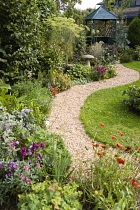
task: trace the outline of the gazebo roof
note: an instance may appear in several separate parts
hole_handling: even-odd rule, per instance
[[[117,20],[118,19],[117,16],[116,16],[112,13],[102,6],[101,6],[96,10],[92,12],[92,13],[85,17],[87,18],[84,19],[89,20]]]

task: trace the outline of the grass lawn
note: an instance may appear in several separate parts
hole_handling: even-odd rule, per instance
[[[138,71],[140,72],[140,61],[132,61],[134,62],[124,63],[123,64],[124,66]]]
[[[109,145],[114,145],[115,143],[119,143],[125,146],[130,146],[136,149],[140,144],[140,131],[139,133],[140,127],[140,115],[132,112],[124,105],[122,103],[125,97],[128,97],[122,95],[124,90],[125,90],[131,85],[135,85],[140,86],[140,80],[136,81],[136,82],[123,86],[105,89],[94,92],[86,99],[84,104],[81,109],[81,113],[80,117],[87,133],[91,137],[100,142]],[[140,72],[140,61],[134,62],[123,64],[128,67],[136,70]],[[105,127],[101,126],[100,123],[104,123]],[[109,137],[115,135],[116,139]]]

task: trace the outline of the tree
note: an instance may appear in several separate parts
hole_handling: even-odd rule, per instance
[[[59,10],[65,11],[69,10],[73,10],[76,3],[80,3],[83,1],[79,0],[53,0],[55,1],[57,6]]]
[[[55,45],[59,47],[63,56],[65,64],[66,63],[67,63],[69,58],[72,57],[73,53],[73,48],[75,43],[76,37],[78,37],[80,33],[83,29],[84,28],[80,27],[76,24],[75,23],[74,19],[61,16],[55,16],[51,18],[48,18],[46,21],[46,26],[49,27],[49,39],[48,41],[49,45]]]
[[[130,24],[128,30],[128,38],[132,47],[134,47],[140,45],[140,21],[139,17],[135,17]]]
[[[0,41],[1,39],[0,55],[1,67],[0,76],[11,81],[12,80],[17,80],[21,74],[27,75],[28,71],[32,71],[35,75],[41,68],[40,62],[42,62],[44,58],[43,50],[45,41],[44,32],[43,19],[56,12],[56,6],[53,0],[0,0]]]

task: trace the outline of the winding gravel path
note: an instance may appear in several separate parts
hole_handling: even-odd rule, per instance
[[[49,121],[49,126],[47,126],[47,130],[62,136],[67,148],[70,152],[72,154],[73,164],[75,167],[79,163],[77,159],[81,159],[83,161],[93,158],[93,151],[91,143],[93,139],[92,139],[86,134],[83,126],[79,118],[81,108],[84,103],[85,99],[93,92],[98,90],[128,84],[133,82],[139,79],[139,73],[131,69],[127,68],[120,64],[117,64],[117,75],[116,77],[104,80],[92,82],[84,85],[77,85],[72,87],[68,90],[57,94],[54,100],[50,115],[48,119]]]

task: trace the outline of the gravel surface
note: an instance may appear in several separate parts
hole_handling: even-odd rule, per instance
[[[54,99],[50,115],[48,119],[49,125],[46,126],[48,130],[56,134],[61,135],[66,145],[66,147],[70,152],[72,154],[73,164],[75,167],[79,165],[79,160],[86,161],[94,158],[93,150],[92,145],[92,139],[86,134],[83,126],[79,118],[80,110],[83,105],[85,100],[91,93],[100,89],[110,88],[112,87],[119,86],[131,83],[139,79],[139,73],[131,69],[125,67],[121,64],[117,64],[117,75],[116,77],[104,80],[92,82],[84,85],[77,85],[72,87],[68,90],[60,93],[56,95],[55,99]],[[114,148],[109,148],[112,150]]]

